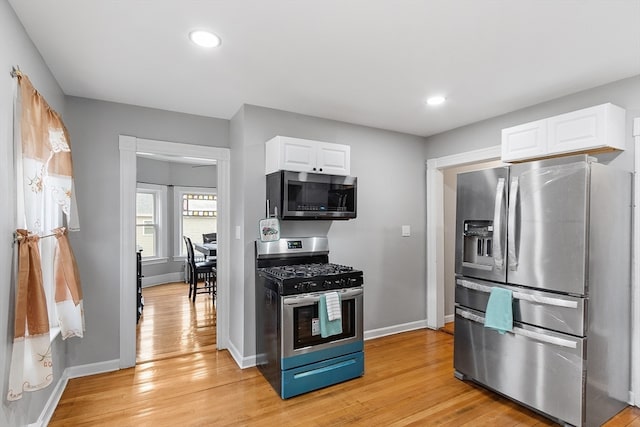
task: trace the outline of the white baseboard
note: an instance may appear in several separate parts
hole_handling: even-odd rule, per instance
[[[242,369],[251,367],[256,366],[256,356],[252,355],[247,357],[243,357],[240,351],[235,347],[234,343],[229,340],[228,344],[227,349],[238,366]]]
[[[427,328],[427,320],[425,319],[423,320],[407,323],[366,331],[364,333],[364,339],[367,340],[373,339],[395,334],[414,330]]]
[[[180,282],[184,282],[184,272],[180,271],[181,272],[174,272],[160,275],[152,276],[146,276],[142,278],[142,286],[143,288],[169,283]]]
[[[28,425],[28,427],[44,427],[48,425],[54,412],[65,389],[69,379],[119,370],[119,360],[114,360],[66,368],[62,374],[36,422]]]
[[[40,415],[35,423],[28,424],[28,427],[46,427],[49,423],[53,415],[59,401],[65,389],[68,382],[68,377],[63,373],[61,377],[56,384]]]
[[[65,369],[63,376],[66,376],[68,379],[81,377],[103,373],[115,371],[120,369],[120,359],[115,359],[113,360],[89,364],[70,367]]]
[[[447,323],[454,322],[455,316],[456,315],[453,314],[449,315],[445,315],[444,319],[445,323]]]

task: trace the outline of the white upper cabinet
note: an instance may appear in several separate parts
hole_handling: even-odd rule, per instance
[[[280,170],[307,172],[336,175],[350,175],[350,147],[351,146],[282,136],[277,136],[266,142],[266,152],[265,173],[268,174]]]
[[[610,103],[600,105],[508,128],[502,130],[502,160],[506,162],[525,160],[571,153],[625,149],[625,138],[624,134],[626,113],[624,109]]]

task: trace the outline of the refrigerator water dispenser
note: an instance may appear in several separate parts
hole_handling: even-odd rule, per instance
[[[464,222],[463,258],[463,263],[469,264],[475,266],[487,266],[491,267],[493,262],[493,249],[492,245],[493,235],[493,221],[479,220],[469,220]]]

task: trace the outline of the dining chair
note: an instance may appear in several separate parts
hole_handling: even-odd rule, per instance
[[[201,262],[196,262],[193,245],[190,238],[186,236],[183,236],[187,249],[187,259],[189,275],[189,297],[194,302],[198,293],[206,293],[210,294],[215,298],[216,294],[217,274],[216,265],[216,260],[208,260]],[[204,285],[198,288],[198,284],[201,280]]]

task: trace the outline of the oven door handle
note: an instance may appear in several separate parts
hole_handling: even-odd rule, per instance
[[[298,295],[283,297],[283,304],[289,306],[301,306],[316,303],[320,300],[320,296],[331,291],[322,292]],[[334,291],[339,293],[341,300],[350,299],[356,296],[363,294],[363,288],[349,288],[347,289],[340,289]]]

